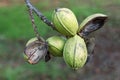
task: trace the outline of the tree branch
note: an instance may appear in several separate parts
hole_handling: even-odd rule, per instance
[[[37,25],[36,27],[35,23],[32,10],[30,9],[29,8],[29,13],[31,20],[32,24],[35,34],[38,39],[38,40],[43,42],[41,39],[37,29]]]
[[[27,7],[35,12],[38,17],[45,23],[49,26],[51,26],[54,30],[55,28],[52,22],[50,21],[39,11],[31,4],[29,0],[25,0]]]

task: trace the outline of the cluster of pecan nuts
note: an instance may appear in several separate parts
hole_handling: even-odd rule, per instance
[[[31,39],[27,42],[24,54],[24,56],[28,61],[30,64],[34,64],[39,62],[39,60],[45,57],[45,61],[49,61],[51,55],[55,57],[63,57],[64,61],[65,59],[66,64],[70,66],[71,68],[75,70],[79,68],[82,68],[85,64],[86,63],[90,53],[91,53],[94,48],[94,43],[90,40],[95,40],[93,39],[87,39],[87,36],[92,32],[102,27],[104,24],[107,18],[107,16],[103,14],[99,13],[94,14],[89,16],[79,25],[77,20],[74,14],[70,9],[66,8],[58,8],[54,10],[52,17],[53,25],[54,25],[54,29],[60,33],[62,35],[60,36],[55,35],[51,37],[46,40],[45,40],[41,37],[36,37]],[[44,17],[44,21],[47,19],[43,16],[41,17]],[[29,3],[27,0],[26,0],[26,3]],[[26,5],[30,8],[29,4],[28,5]],[[34,8],[33,10],[35,11]]]

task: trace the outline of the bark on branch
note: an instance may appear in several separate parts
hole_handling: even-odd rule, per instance
[[[53,28],[54,30],[55,28],[52,22],[47,19],[40,11],[37,11],[39,10],[35,8],[30,2],[30,0],[25,0],[27,7],[35,12],[38,17],[45,23],[49,26]]]

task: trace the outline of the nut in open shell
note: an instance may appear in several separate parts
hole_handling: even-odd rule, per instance
[[[34,38],[30,39],[26,45],[26,47],[24,51],[24,56],[28,61],[30,64],[35,64],[39,62],[39,60],[41,60],[47,53],[47,45],[42,43],[43,42],[40,42],[37,38]]]

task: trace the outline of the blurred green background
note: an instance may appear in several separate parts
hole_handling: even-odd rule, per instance
[[[105,26],[93,34],[96,38],[96,45],[93,57],[90,60],[83,68],[76,71],[73,71],[70,67],[66,65],[63,59],[64,58],[54,58],[46,64],[43,60],[39,62],[39,63],[35,65],[31,65],[26,62],[23,57],[23,53],[25,46],[26,42],[31,38],[35,36],[33,30],[30,18],[27,10],[28,10],[23,0],[0,0],[0,80],[120,80],[120,62],[119,64],[120,58],[120,6],[120,0],[31,0],[31,1],[35,7],[36,6],[49,20],[51,20],[51,16],[54,9],[60,7],[65,7],[69,8],[74,12],[80,24],[82,20],[83,20],[88,16],[95,13],[101,13],[105,14],[109,16],[109,18]],[[38,26],[40,35],[46,39],[54,34],[59,35],[59,34],[44,23],[35,15],[35,19],[37,26]]]

